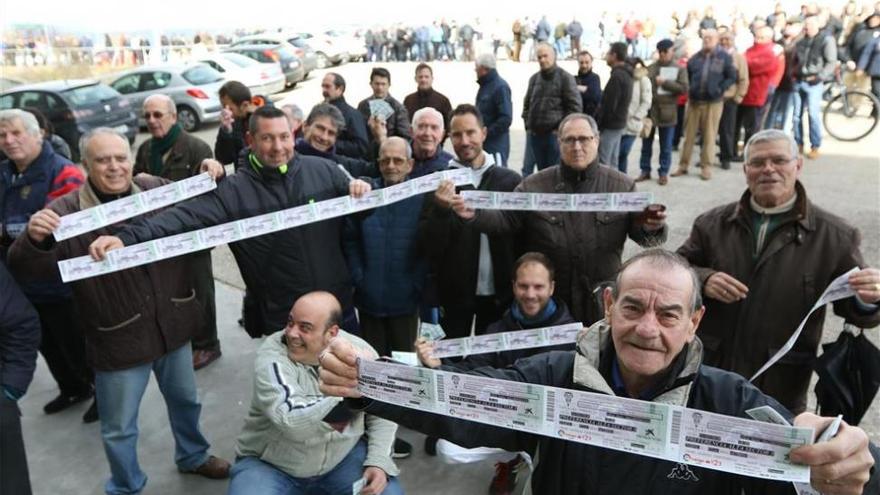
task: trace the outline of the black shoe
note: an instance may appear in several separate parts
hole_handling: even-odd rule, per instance
[[[82,418],[84,423],[88,424],[93,423],[99,420],[99,417],[96,400],[93,400],[92,404],[84,414]]]
[[[730,159],[731,162],[740,163],[744,161],[744,159],[743,155],[737,155]]]
[[[724,160],[722,160],[721,163],[721,168],[724,170],[728,170],[731,168],[730,161]]]
[[[407,442],[398,438],[396,438],[394,442],[393,451],[391,457],[395,459],[401,459],[409,457],[412,453],[412,446]]]
[[[437,437],[429,436],[425,438],[424,447],[425,453],[430,456],[436,456],[436,446],[438,441]]]
[[[93,395],[91,391],[87,392],[87,393],[79,395],[72,395],[70,396],[62,394],[57,397],[45,405],[43,409],[46,414],[53,414],[64,410],[69,407],[89,399]]]

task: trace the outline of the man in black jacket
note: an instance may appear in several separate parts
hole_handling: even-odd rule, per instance
[[[575,77],[577,84],[577,89],[581,93],[583,112],[595,119],[598,113],[600,103],[602,99],[602,92],[600,79],[598,75],[592,71],[593,56],[587,51],[581,51],[577,54],[578,68],[578,73]]]
[[[247,146],[246,134],[250,117],[256,109],[267,103],[262,97],[253,97],[249,89],[243,84],[237,81],[228,81],[218,91],[220,101],[222,105],[220,127],[215,141],[214,156],[222,165],[233,163],[236,170],[242,165],[241,154]]]
[[[254,112],[247,137],[251,152],[247,157],[248,165],[222,181],[214,191],[189,200],[154,216],[137,221],[114,236],[99,237],[90,247],[90,254],[102,260],[108,250],[297,206],[349,194],[358,197],[370,190],[369,184],[359,180],[350,181],[335,163],[315,157],[294,156],[293,139],[284,112],[272,107],[263,107]],[[253,337],[272,334],[286,325],[288,312],[293,302],[303,294],[316,290],[325,290],[334,294],[343,306],[348,329],[355,325],[352,301],[352,287],[341,245],[342,218],[335,218],[236,242],[230,245],[247,287],[244,311],[245,330]]]
[[[339,74],[331,72],[325,75],[321,85],[325,102],[331,104],[340,110],[344,118],[344,127],[340,128],[336,141],[336,153],[344,156],[361,159],[366,158],[369,142],[369,138],[366,121],[361,113],[347,103],[344,97],[346,86],[345,79]]]
[[[578,336],[577,351],[543,353],[526,358],[505,369],[483,367],[467,373],[499,379],[538,384],[681,406],[731,416],[745,417],[745,410],[768,405],[791,421],[791,413],[736,374],[701,365],[702,344],[695,334],[704,313],[696,275],[683,258],[662,249],[651,249],[634,256],[621,268],[615,287],[604,290],[605,318]],[[589,493],[716,494],[791,494],[791,484],[734,474],[721,471],[482,424],[360,398],[357,388],[357,350],[343,339],[334,339],[320,358],[321,391],[326,395],[348,397],[350,406],[467,447],[487,446],[532,453],[537,458],[531,478],[532,493],[551,495]],[[880,453],[871,447],[865,431],[842,423],[837,436],[826,442],[791,449],[790,461],[810,466],[812,487],[824,493],[873,493],[880,487],[880,474],[870,472]],[[798,425],[822,430],[833,420],[804,413],[793,421]]]
[[[36,366],[37,352],[40,342],[40,322],[36,312],[19,288],[4,264],[0,263],[0,292],[3,296],[0,300],[0,493],[30,495],[31,491],[27,463],[20,422],[20,413],[17,402],[25,393],[32,379]]]
[[[441,324],[449,337],[462,337],[469,335],[476,317],[475,332],[481,335],[490,323],[498,320],[511,299],[510,286],[510,269],[515,259],[513,237],[508,235],[486,235],[461,222],[450,208],[451,204],[444,200],[454,192],[454,185],[447,181],[440,186],[432,201],[427,201],[420,222],[420,243],[427,254],[431,265],[429,277],[435,281],[441,310]],[[472,104],[461,104],[453,112],[449,134],[457,157],[450,163],[453,168],[469,168],[472,172],[473,183],[463,188],[511,192],[521,180],[519,175],[498,163],[500,155],[490,155],[481,148],[487,134],[480,113]]]
[[[632,67],[626,62],[627,44],[619,41],[611,44],[606,55],[606,62],[611,69],[611,73],[602,95],[602,100],[599,110],[598,124],[601,131],[599,147],[599,163],[614,167],[618,162],[618,157],[621,137],[626,126],[628,111],[633,89],[633,78]]]

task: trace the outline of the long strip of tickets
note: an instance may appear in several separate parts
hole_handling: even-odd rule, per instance
[[[579,194],[502,192],[475,190],[461,191],[462,197],[469,208],[480,209],[514,210],[531,211],[563,211],[584,212],[607,211],[642,211],[653,202],[653,192],[613,193]]]
[[[373,191],[360,198],[344,196],[269,213],[133,245],[109,252],[104,261],[95,261],[89,255],[60,261],[58,265],[63,282],[69,282],[106,274],[242,240],[394,203],[416,195],[436,190],[442,180],[448,180],[457,185],[472,183],[471,171],[467,169],[456,169],[435,173],[393,186]],[[80,233],[96,229],[82,227]]]
[[[569,324],[508,332],[486,334],[478,336],[434,341],[433,357],[440,358],[523,349],[551,346],[575,342],[579,332],[584,326],[580,323]]]
[[[848,279],[851,274],[859,270],[857,266],[847,272],[839,276],[830,283],[816,302],[784,345],[751,377],[750,381],[754,381],[759,376],[772,366],[788,352],[790,351],[799,337],[806,323],[810,317],[815,311],[829,303],[856,295],[848,283]]]
[[[701,411],[668,404],[643,401],[556,387],[509,381],[405,365],[360,359],[358,363],[358,390],[365,396],[379,401],[442,415],[670,461],[753,477],[784,481],[809,482],[809,466],[793,464],[787,457],[792,448],[813,443],[813,429],[773,424]]]
[[[61,217],[60,225],[53,234],[56,241],[70,238],[179,202],[210,191],[216,188],[216,183],[209,174],[204,173],[193,177],[150,190],[106,203]]]

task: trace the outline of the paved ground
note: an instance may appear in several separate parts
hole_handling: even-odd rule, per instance
[[[99,494],[108,471],[100,440],[98,424],[82,425],[80,418],[86,404],[53,416],[45,416],[40,408],[58,393],[41,358],[35,380],[21,405],[32,480],[35,494]],[[234,443],[250,399],[253,357],[259,342],[249,339],[236,323],[240,309],[242,282],[227,248],[215,249],[219,325],[224,357],[196,374],[203,406],[202,429],[212,442],[214,453],[230,460],[234,454]],[[854,223],[863,233],[862,251],[869,265],[880,266],[880,160],[877,156],[880,131],[860,143],[837,143],[829,138],[819,159],[806,163],[802,179],[813,201]],[[145,494],[212,494],[225,492],[226,483],[177,474],[172,460],[173,446],[163,403],[154,382],[150,384],[141,409],[139,455],[149,480]],[[738,198],[745,186],[741,170],[716,171],[713,180],[705,183],[695,176],[673,179],[667,187],[648,182],[641,189],[654,191],[658,200],[668,206],[670,231],[667,247],[675,248],[683,242],[695,217],[706,209]],[[404,430],[400,435],[416,444],[416,455],[400,462],[404,489],[410,494],[461,493],[483,493],[493,471],[490,463],[449,467],[421,453],[422,435]],[[436,67],[435,86],[448,95],[453,103],[472,101],[476,90],[471,64],[446,64]],[[351,64],[338,69],[349,82],[349,101],[354,104],[368,94],[369,64]],[[536,69],[536,65],[505,63],[498,68],[512,85],[516,115],[521,111],[521,99],[528,75]],[[279,98],[309,107],[320,100],[320,72],[307,81]],[[411,74],[415,64],[386,64],[392,72],[392,94],[399,99],[415,89]],[[880,442],[880,399],[876,400],[863,423],[875,442]],[[524,138],[521,120],[514,120],[512,165],[520,168]],[[828,316],[826,340],[835,339],[842,323],[839,318]],[[631,156],[630,174],[637,174],[638,145]],[[197,133],[212,144],[217,127]],[[874,341],[880,343],[877,329],[868,332]],[[625,252],[634,253],[637,246],[629,242]]]

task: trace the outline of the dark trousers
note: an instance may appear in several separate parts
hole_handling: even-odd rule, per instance
[[[0,494],[31,495],[31,490],[26,455],[21,428],[20,413],[17,403],[9,399],[0,390]]]
[[[677,105],[677,122],[674,129],[673,141],[672,143],[674,148],[678,148],[682,137],[684,133],[685,115],[686,104],[684,105]]]
[[[559,144],[556,135],[552,133],[542,134],[537,134],[529,132],[527,135],[527,139],[532,151],[537,168],[539,171],[549,167],[560,163],[560,155]]]
[[[412,352],[414,343],[417,337],[418,321],[418,314],[389,317],[381,317],[369,315],[359,311],[360,325],[362,336],[381,356],[391,356],[392,351]]]
[[[220,351],[220,345],[217,330],[215,290],[210,249],[191,255],[190,260],[194,277],[194,288],[196,292],[196,297],[204,310],[204,325],[196,331],[192,341],[193,350],[199,350]]]
[[[452,306],[445,306],[441,315],[440,323],[448,338],[458,338],[470,336],[472,326],[473,324],[475,334],[480,335],[484,333],[488,325],[500,319],[505,309],[497,304],[494,296],[476,296],[472,307]]]
[[[91,391],[94,378],[93,372],[86,363],[84,338],[80,326],[76,323],[80,320],[71,301],[56,303],[35,303],[34,306],[39,316],[42,334],[40,350],[47,363],[50,372],[57,383],[61,394],[67,396],[85,395]]]
[[[723,109],[718,131],[719,147],[720,160],[723,162],[728,162],[737,154],[736,129],[736,123],[738,104],[731,99],[725,99],[723,105]]]
[[[747,143],[750,138],[759,128],[759,111],[762,107],[742,105],[739,105],[737,111],[736,127],[734,137],[734,143],[737,143],[741,136],[743,143]]]

